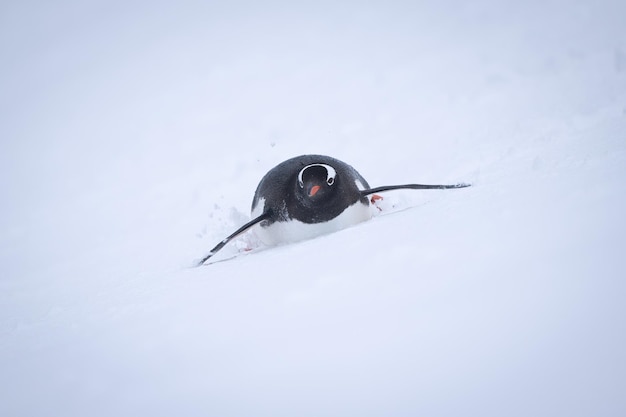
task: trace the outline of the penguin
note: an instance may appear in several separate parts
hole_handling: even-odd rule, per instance
[[[412,184],[382,186],[372,188],[359,172],[347,163],[326,155],[301,155],[282,162],[268,172],[259,182],[252,201],[251,214],[252,219],[216,245],[196,266],[201,266],[231,240],[258,224],[257,234],[260,240],[268,246],[308,239],[340,230],[370,219],[373,214],[371,206],[379,197],[376,193],[400,189],[452,189],[468,187],[468,183],[459,183],[451,185],[434,185]]]

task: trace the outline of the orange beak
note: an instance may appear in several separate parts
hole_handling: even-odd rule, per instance
[[[321,186],[317,185],[316,185],[312,187],[309,193],[309,197],[311,197],[313,196],[320,190]]]

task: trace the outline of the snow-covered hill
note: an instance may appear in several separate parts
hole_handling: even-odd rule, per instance
[[[626,6],[617,1],[483,2],[284,3],[142,2],[15,2],[0,7],[0,111],[0,416],[129,416],[133,415],[266,416],[620,416],[626,414],[626,220]],[[256,252],[199,268],[189,267],[221,239],[248,220],[252,196],[259,179],[278,162],[303,153],[325,153],[350,163],[374,186],[393,183],[474,183],[470,189],[387,193],[385,202],[398,211],[331,235]],[[236,244],[224,248],[223,258],[238,252]]]

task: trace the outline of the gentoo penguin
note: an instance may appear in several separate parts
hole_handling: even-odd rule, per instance
[[[307,239],[342,229],[369,219],[372,215],[370,194],[399,189],[446,189],[467,187],[471,184],[462,183],[451,185],[428,185],[416,184],[394,185],[371,188],[365,179],[351,166],[332,157],[320,155],[302,155],[285,161],[270,170],[261,180],[256,190],[252,204],[252,220],[244,225],[213,248],[197,265],[200,266],[233,239],[258,223],[260,227],[257,233],[263,243],[270,245]]]

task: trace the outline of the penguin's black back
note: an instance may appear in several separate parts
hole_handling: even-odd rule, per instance
[[[269,217],[261,225],[268,225],[277,221],[287,221],[295,219],[305,223],[320,223],[334,219],[348,207],[360,201],[363,205],[369,205],[368,198],[361,195],[355,181],[359,181],[364,188],[370,188],[366,180],[351,166],[337,159],[322,155],[302,155],[285,161],[273,168],[261,179],[254,196],[252,204],[252,211],[258,210],[258,206],[264,199],[264,207],[259,208],[265,212],[269,212]],[[327,199],[320,203],[312,205],[301,199],[297,191],[298,183],[298,174],[303,168],[315,164],[325,164],[331,166],[336,172],[332,193]]]

